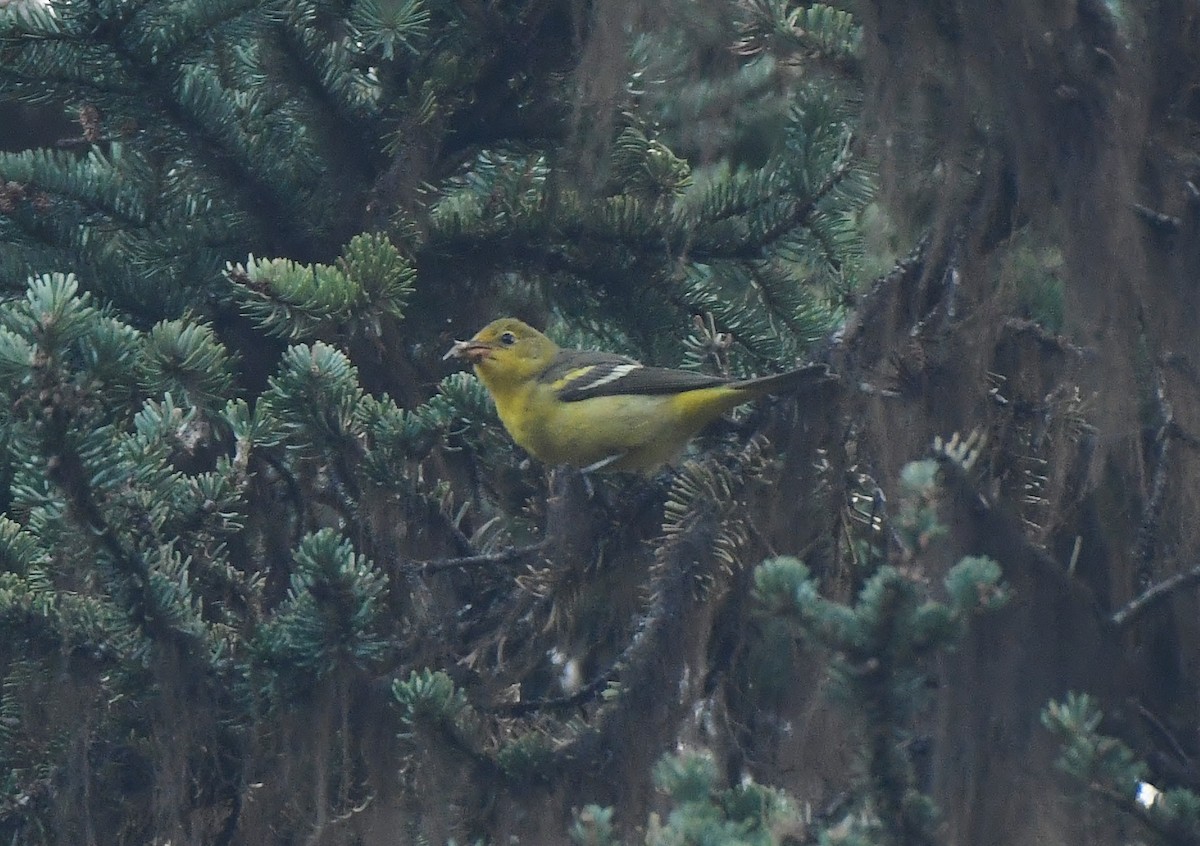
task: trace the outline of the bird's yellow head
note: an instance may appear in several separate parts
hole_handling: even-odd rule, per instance
[[[487,325],[467,341],[457,341],[444,357],[464,359],[472,363],[478,376],[490,388],[526,382],[544,371],[553,360],[559,349],[552,340],[523,322],[514,318],[501,318]]]

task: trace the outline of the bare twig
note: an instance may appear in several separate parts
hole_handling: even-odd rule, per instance
[[[548,538],[536,543],[520,547],[511,547],[497,552],[450,558],[411,562],[411,566],[420,574],[425,575],[436,573],[451,569],[510,563],[542,550],[549,544]]]
[[[1139,713],[1165,740],[1170,746],[1181,764],[1190,767],[1191,759],[1179,741],[1159,719],[1142,704],[1138,702],[1137,709]]]
[[[1135,203],[1131,206],[1135,214],[1145,222],[1153,231],[1164,233],[1172,233],[1177,232],[1184,226],[1181,218],[1163,213],[1143,205]]]
[[[1200,580],[1200,565],[1188,571],[1177,574],[1152,586],[1111,616],[1110,621],[1119,628],[1127,626],[1173,592]]]

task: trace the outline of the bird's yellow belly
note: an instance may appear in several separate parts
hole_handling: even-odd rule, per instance
[[[652,470],[673,459],[686,441],[686,433],[681,441],[670,396],[611,396],[557,404],[552,414],[533,425],[521,426],[519,421],[533,422],[528,415],[514,415],[514,422],[504,421],[515,441],[542,461],[551,464],[565,463],[586,467],[617,455],[622,457],[605,466],[605,470]]]

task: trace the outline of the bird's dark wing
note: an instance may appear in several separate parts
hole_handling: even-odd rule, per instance
[[[689,371],[644,366],[632,359],[611,353],[570,350],[564,350],[539,378],[553,387],[562,401],[571,402],[595,397],[628,394],[645,395],[680,393],[687,390],[724,384],[728,380]]]

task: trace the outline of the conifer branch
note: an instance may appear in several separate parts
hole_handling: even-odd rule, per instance
[[[723,465],[715,458],[687,464],[672,489],[680,500],[673,517],[669,513],[664,524],[667,539],[656,551],[651,603],[639,620],[638,627],[625,648],[612,664],[569,695],[514,703],[493,708],[494,713],[516,716],[581,707],[611,688],[616,694],[611,702],[603,705],[593,722],[595,732],[580,736],[576,744],[593,748],[599,736],[614,729],[621,721],[618,715],[630,706],[625,689],[639,690],[648,685],[661,656],[675,651],[670,645],[698,597],[711,589],[712,583],[730,574],[730,541],[713,543],[726,530],[726,521],[735,521],[744,486],[764,472],[761,441],[753,440]],[[697,561],[696,550],[705,550],[705,556]],[[723,492],[719,500],[712,495],[718,490]]]

